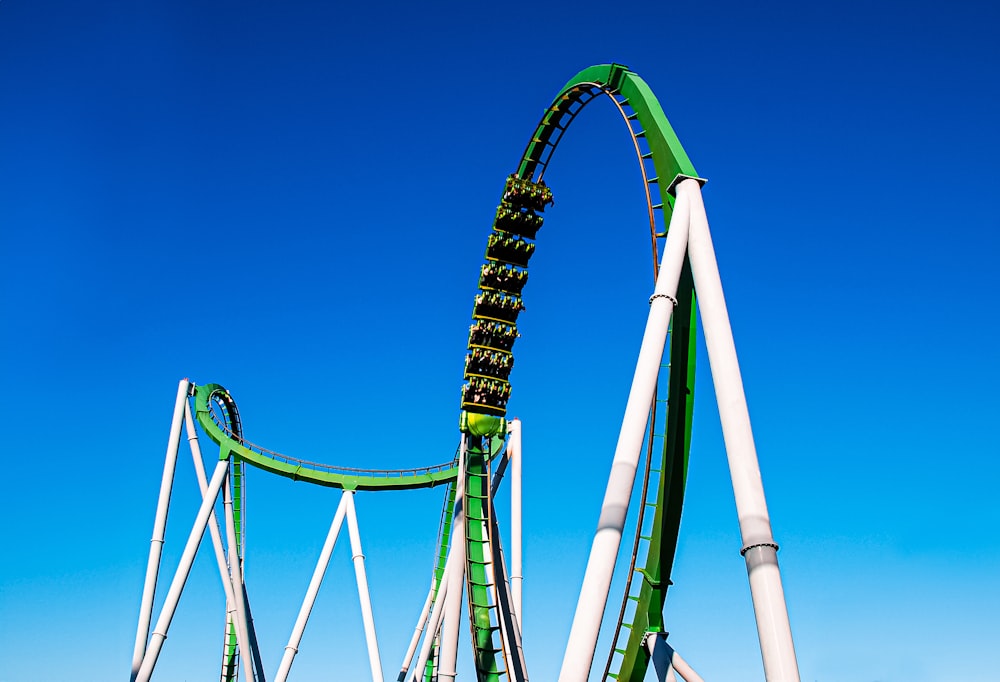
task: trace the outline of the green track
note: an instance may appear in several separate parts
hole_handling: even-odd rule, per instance
[[[637,558],[634,571],[641,579],[635,594],[624,594],[623,599],[637,602],[628,622],[619,623],[616,630],[629,632],[623,647],[613,643],[605,673],[606,678],[641,682],[650,661],[642,642],[646,631],[662,631],[664,607],[678,535],[686,476],[693,407],[696,323],[693,283],[687,264],[680,280],[669,343],[669,377],[660,383],[667,396],[664,433],[659,434],[658,485],[651,502],[645,495],[640,503],[653,505],[653,521],[649,535],[645,537],[645,559]],[[665,190],[678,175],[698,177],[695,170],[650,88],[641,78],[622,65],[608,64],[586,68],[570,80],[554,98],[532,135],[513,178],[542,187],[545,169],[564,132],[584,106],[603,95],[612,99],[621,113],[633,137],[649,195],[654,271],[657,266],[658,239],[663,239],[672,211],[673,197]],[[470,530],[467,549],[469,558],[468,592],[478,681],[495,682],[504,674],[499,651],[493,644],[495,598],[485,598],[483,591],[495,586],[479,584],[483,579],[474,558],[482,555],[482,538]],[[485,416],[503,414],[499,409],[478,409],[467,401],[463,391],[463,430],[471,434],[493,432]],[[478,482],[486,471],[470,453],[467,491]],[[512,233],[521,238],[518,228],[501,223],[502,203],[491,237],[491,244],[498,234]],[[527,272],[528,257],[511,263]],[[528,237],[533,240],[541,221],[540,216]],[[655,434],[651,430],[648,436],[651,458]],[[467,500],[468,509],[480,502],[474,497]],[[470,357],[476,347],[470,335]],[[482,320],[476,307],[473,320]],[[655,399],[650,412],[656,414]],[[504,197],[512,182],[508,179]]]
[[[609,63],[582,70],[560,90],[536,127],[514,174],[508,177],[488,243],[473,315],[462,398],[460,428],[469,445],[466,470],[459,473],[456,459],[430,467],[402,470],[358,469],[327,465],[289,457],[249,443],[223,416],[234,403],[225,388],[215,384],[194,387],[196,418],[209,437],[220,446],[220,459],[232,459],[291,479],[340,489],[380,491],[449,486],[433,575],[439,586],[451,533],[456,478],[463,474],[465,487],[467,595],[476,670],[479,682],[496,682],[510,676],[500,641],[497,587],[488,575],[491,528],[490,461],[501,451],[506,432],[506,412],[518,312],[534,240],[551,195],[542,177],[564,131],[587,104],[602,97],[611,98],[629,129],[647,190],[654,268],[674,202],[667,188],[678,175],[698,176],[648,85],[627,67]],[[658,391],[667,398],[661,415],[653,403],[648,454],[656,476],[639,503],[654,514],[647,534],[636,540],[637,555],[624,599],[635,603],[626,621],[619,621],[604,678],[642,682],[649,660],[642,642],[645,632],[663,630],[663,613],[677,541],[686,477],[693,405],[696,323],[693,283],[687,264],[681,277],[669,341],[669,375],[661,378]],[[435,674],[432,657],[424,676],[428,680]],[[235,632],[231,632],[229,653],[235,658]]]
[[[213,401],[231,401],[228,391],[218,384],[197,385],[194,390],[196,419],[211,440],[220,446],[220,459],[232,458],[264,470],[299,481],[348,490],[399,490],[432,487],[454,481],[458,473],[456,463],[452,461],[434,466],[402,470],[359,469],[327,465],[291,457],[262,448],[236,436],[226,428],[224,421],[212,406]]]

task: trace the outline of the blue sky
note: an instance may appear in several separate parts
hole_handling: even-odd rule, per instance
[[[0,11],[0,356],[8,388],[0,398],[6,464],[0,479],[0,681],[123,679],[127,673],[173,395],[179,378],[225,384],[238,400],[249,439],[302,458],[359,466],[413,466],[447,460],[453,452],[466,332],[484,244],[498,197],[544,107],[572,74],[596,62],[626,63],[649,82],[699,172],[710,179],[704,193],[742,365],[803,680],[994,680],[1000,594],[997,290],[1000,85],[997,7],[986,3],[697,4],[608,6],[553,1],[539,5],[174,2],[5,2]],[[577,119],[546,174],[555,193],[527,284],[510,409],[524,421],[526,510],[525,649],[533,680],[553,680],[560,662],[638,346],[651,285],[641,188],[626,133],[611,107],[597,103]],[[732,495],[706,361],[702,353],[685,517],[666,618],[673,643],[707,680],[762,678]],[[248,580],[268,672],[273,675],[338,496],[252,471],[248,480]],[[437,490],[357,498],[385,670],[393,678],[424,596],[440,504]],[[293,672],[303,679],[363,679],[365,665],[347,547],[337,552]],[[198,560],[160,661],[159,680],[201,679],[218,665],[223,608],[211,555]],[[194,479],[182,458],[164,558],[174,565],[196,507]]]

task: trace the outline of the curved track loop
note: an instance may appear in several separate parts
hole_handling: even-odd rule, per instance
[[[654,398],[647,441],[647,455],[632,559],[603,679],[642,681],[650,658],[642,644],[645,632],[663,630],[663,611],[676,546],[687,468],[693,401],[696,325],[693,284],[687,264],[680,281],[670,337],[669,375],[660,381],[659,395],[666,395],[665,402]],[[542,182],[552,155],[570,124],[585,106],[602,95],[611,99],[627,125],[639,165],[646,196],[655,279],[659,257],[659,239],[665,236],[674,200],[665,189],[679,175],[698,176],[647,83],[623,66],[609,63],[584,69],[566,84],[543,115],[524,152],[516,175],[521,178]],[[652,456],[658,440],[661,454],[657,469],[652,469]],[[653,522],[646,527],[646,509],[653,508]],[[645,545],[645,556],[640,563],[641,545]],[[633,582],[635,576],[642,577],[637,589]]]
[[[364,469],[323,464],[285,455],[254,444],[244,438],[241,430],[234,430],[234,424],[239,424],[238,412],[231,396],[225,388],[217,384],[194,386],[195,407],[197,420],[211,440],[220,446],[220,460],[233,455],[237,460],[286,477],[324,486],[352,490],[395,490],[431,487],[454,481],[458,474],[457,465],[452,461],[426,467],[406,469]],[[226,406],[221,416],[216,406]],[[235,415],[235,421],[228,415]]]

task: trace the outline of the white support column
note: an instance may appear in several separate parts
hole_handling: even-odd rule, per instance
[[[448,561],[450,564],[454,555],[454,566],[448,578],[444,620],[440,641],[438,678],[439,682],[454,682],[457,675],[457,652],[466,566],[466,515],[464,509],[464,497],[466,468],[467,436],[463,435],[460,447],[458,472],[456,480],[456,492],[451,539],[451,548]]]
[[[416,625],[415,630],[403,660],[397,682],[404,682],[405,678],[417,649],[420,642],[420,638],[424,630],[434,598],[435,586],[435,581],[432,577],[430,588]]]
[[[164,603],[136,677],[137,682],[148,682],[154,668],[191,568],[212,510],[228,471],[228,460],[220,460],[217,465],[204,497]]]
[[[164,542],[165,530],[184,414],[190,383],[186,378],[179,382],[168,440],[160,489],[141,602],[133,654],[130,681],[135,681],[146,650],[161,555]]]
[[[331,525],[295,624],[275,678],[275,682],[285,682],[295,656],[328,565],[338,536],[345,517],[350,492],[345,491],[342,496]]]
[[[264,680],[259,659],[259,654],[255,657],[254,652],[250,647],[252,643],[249,633],[249,610],[246,603],[243,578],[242,560],[236,536],[233,498],[231,485],[227,482],[223,491],[223,498],[227,543],[229,548],[228,565],[230,581],[234,588],[235,606],[238,615],[237,626],[241,629],[245,644],[240,644],[241,655],[248,660],[249,667],[255,672],[259,682]]]
[[[653,663],[657,678],[661,682],[676,682],[675,672],[686,682],[705,682],[678,653],[666,642],[666,633],[648,632],[645,637],[644,642]]]
[[[373,682],[383,682],[383,676],[366,573],[354,501],[354,491],[345,494],[348,530],[352,551],[352,559],[355,570],[365,636],[369,660],[372,673]]]
[[[451,576],[456,570],[462,572],[462,577],[464,581],[464,565],[458,565],[453,545],[449,550],[438,593],[435,598],[418,659],[411,678],[411,682],[421,682],[423,675],[423,671],[429,658],[434,639],[438,636],[442,624]]]
[[[676,651],[671,649],[673,652],[671,659],[672,666],[676,670],[678,675],[687,682],[705,682]]]
[[[521,420],[515,419],[509,422],[508,430],[509,434],[507,450],[511,466],[511,572],[510,579],[514,616],[518,624],[519,631],[523,633],[522,606],[522,584],[523,580],[522,551],[522,442]]]
[[[678,195],[667,235],[659,273],[650,302],[650,309],[620,432],[601,512],[559,677],[559,682],[584,682],[589,676],[619,548],[648,419],[649,411],[656,385],[671,315],[676,304],[677,287],[684,261],[688,234],[689,206],[683,196]],[[686,179],[679,184],[698,183],[693,179]]]
[[[656,677],[657,682],[677,682],[675,672],[671,664],[671,659],[672,651],[663,639],[662,641],[659,633],[647,633],[644,639],[644,645],[649,653]]]
[[[237,595],[227,564],[219,526],[214,509],[210,513],[208,526],[227,602],[227,610],[235,624],[239,651],[246,657],[250,651],[249,638],[243,612],[239,607],[241,600],[237,599]],[[185,401],[184,412],[186,431],[196,476],[203,499],[207,491],[208,484],[197,434],[189,402]],[[223,485],[228,492],[228,485],[224,481]]]
[[[766,680],[770,682],[798,682],[799,676],[777,560],[777,546],[773,539],[743,385],[717,263],[699,187],[682,183],[678,188],[678,200],[683,190],[690,197],[691,217],[689,256],[717,399],[736,503],[743,545],[741,553],[746,561]]]

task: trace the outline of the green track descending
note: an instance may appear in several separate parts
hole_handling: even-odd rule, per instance
[[[466,540],[467,544],[466,562],[467,596],[475,664],[479,680],[494,682],[507,673],[503,663],[502,650],[497,639],[499,628],[499,616],[494,584],[488,573],[488,565],[493,561],[488,530],[490,522],[490,496],[489,447],[473,441],[468,449],[465,485]]]

